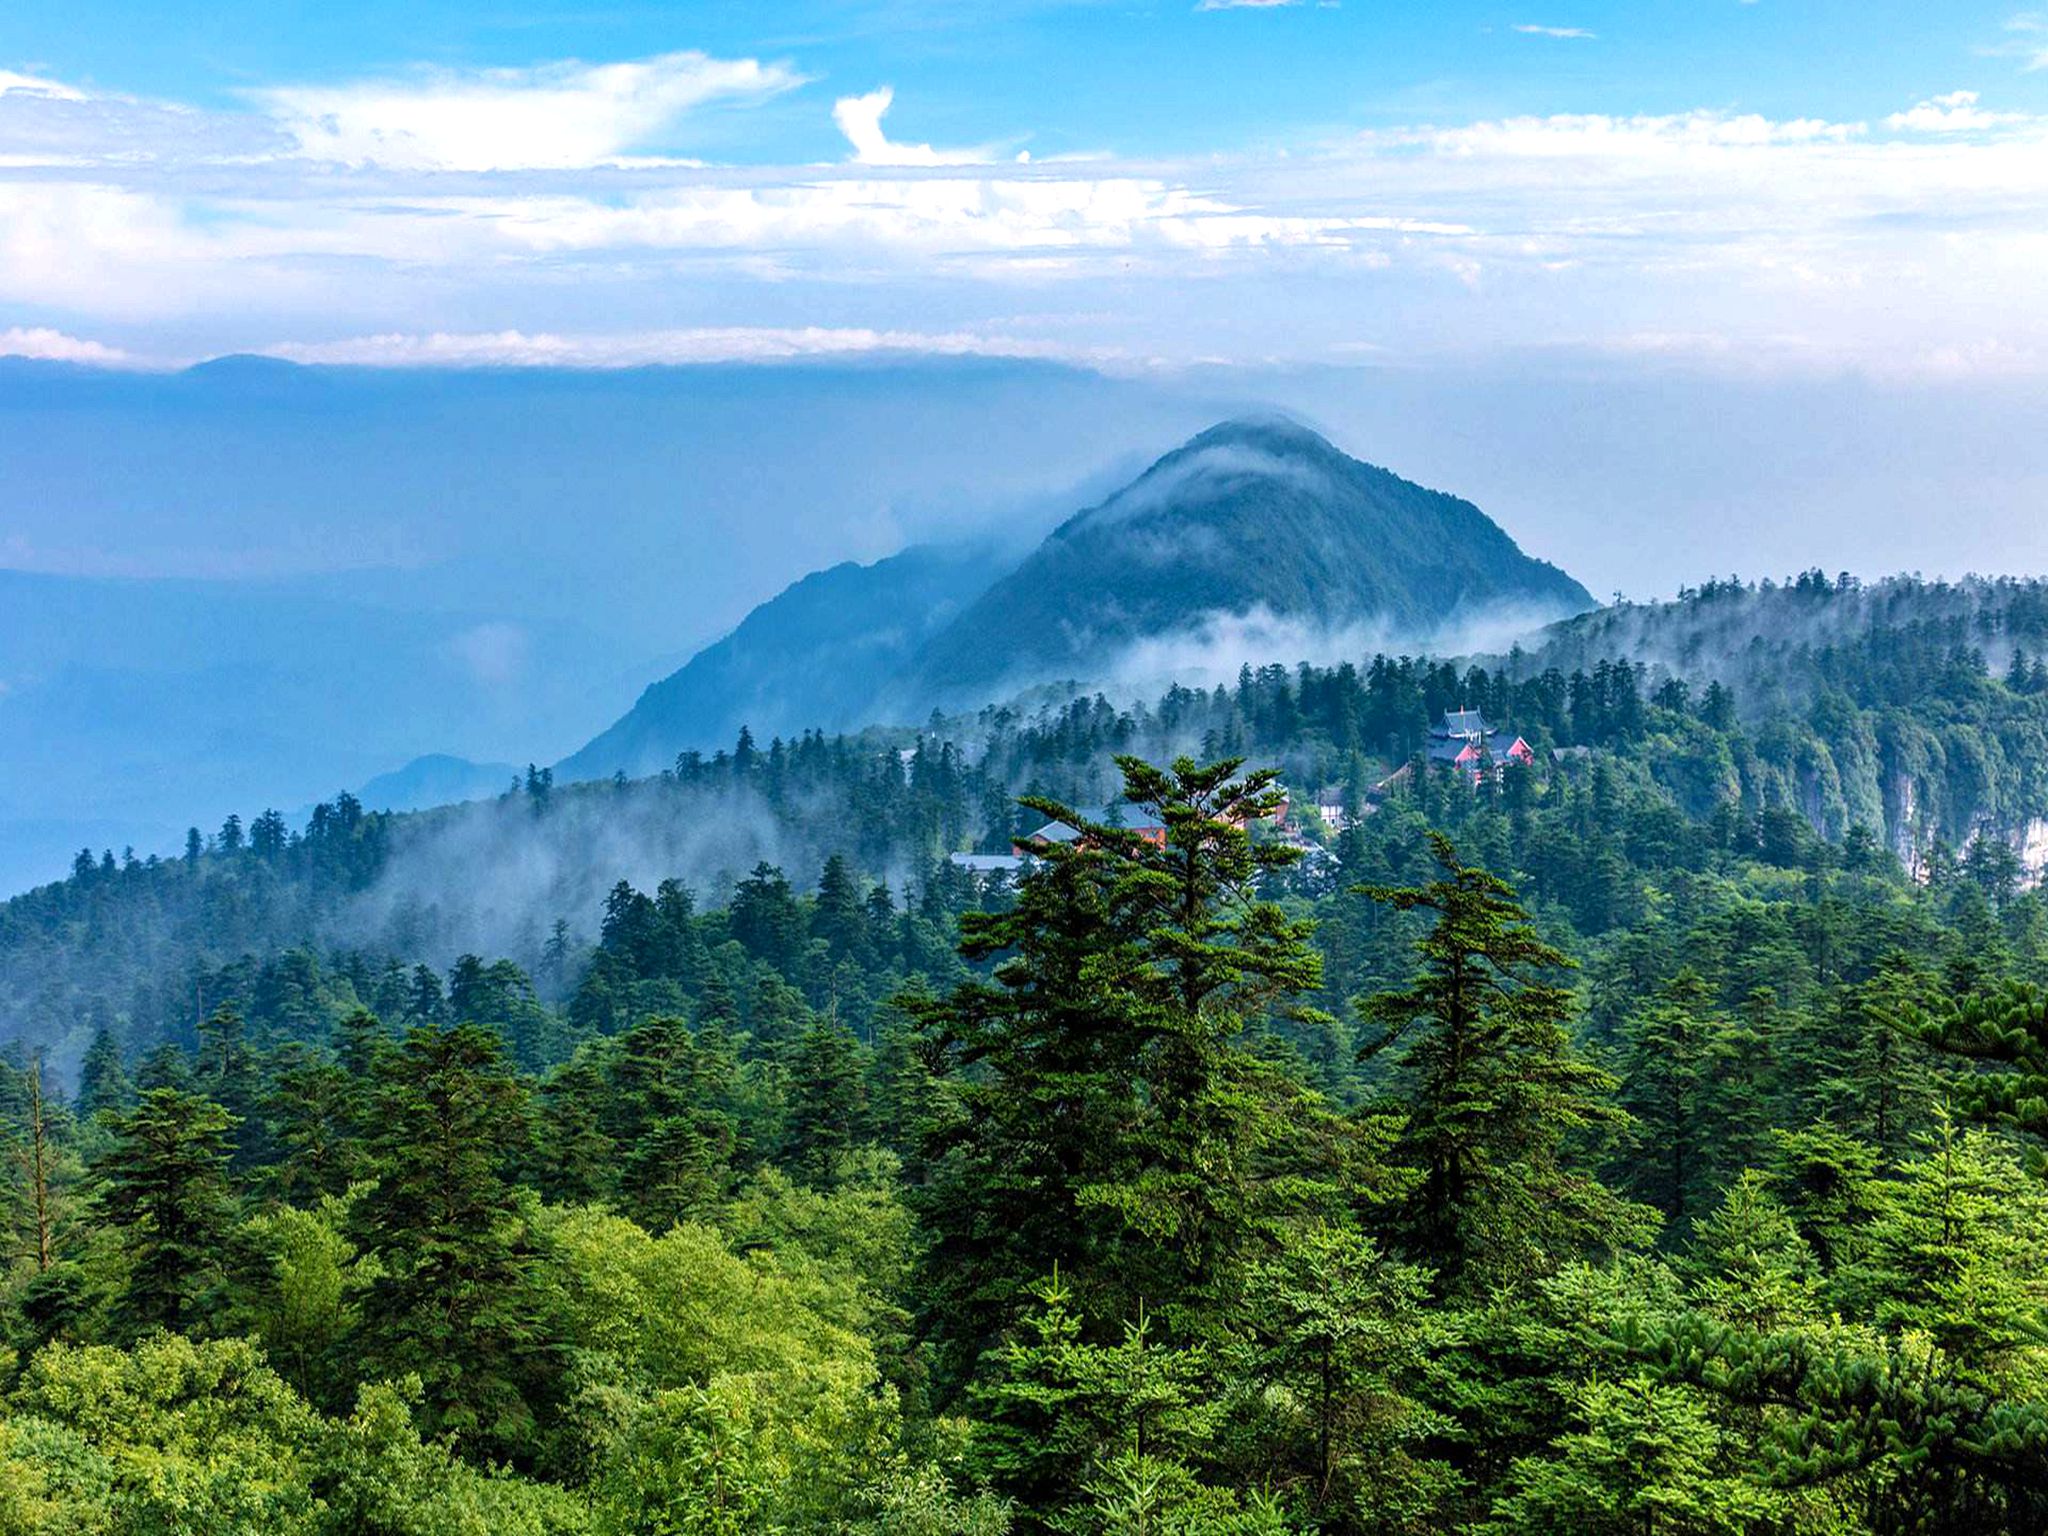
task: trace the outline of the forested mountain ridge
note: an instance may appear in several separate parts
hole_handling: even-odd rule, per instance
[[[648,1531],[1269,1536],[1642,1529],[1724,1533],[2033,1531],[2042,1517],[2047,1200],[2010,1136],[1957,1123],[1944,1098],[1986,1114],[2037,1079],[1967,1067],[2048,1038],[2038,995],[1999,989],[2048,972],[2043,906],[1979,860],[1915,888],[1870,840],[1829,848],[1787,810],[1689,828],[1622,755],[1483,787],[1423,776],[1345,830],[1320,874],[1266,829],[1282,807],[1271,771],[1122,760],[1125,794],[1170,829],[1165,847],[1103,825],[1006,892],[930,879],[911,910],[834,858],[808,896],[763,867],[709,911],[678,885],[612,891],[598,944],[554,980],[569,1002],[551,1007],[516,965],[464,959],[449,974],[297,952],[215,975],[190,1041],[138,1054],[96,1032],[74,1095],[58,1091],[32,1055],[0,1061],[13,1262],[1,1286],[0,1499],[15,1528],[340,1535],[370,1530]],[[342,805],[294,847],[337,887],[391,829]],[[521,813],[556,815],[555,791],[536,774]],[[1535,889],[1531,915],[1480,855]],[[1116,729],[1083,703],[1068,727]],[[1602,707],[1627,713],[1610,668]]]
[[[1042,790],[1098,805],[1112,789],[1110,752],[1243,751],[1279,765],[1299,796],[1329,788],[1355,806],[1426,745],[1428,724],[1444,710],[1470,704],[1539,747],[1588,748],[1639,787],[1647,806],[1726,841],[1742,820],[1787,813],[1811,835],[1840,844],[1862,830],[1923,879],[1966,852],[2011,862],[2015,882],[2039,872],[2024,861],[2048,800],[2048,588],[2032,582],[1846,584],[1810,576],[1782,584],[1709,584],[1672,603],[1604,610],[1549,628],[1530,648],[1474,667],[1382,656],[1362,666],[1262,669],[1228,690],[1171,689],[1144,708],[1119,709],[1093,697],[953,717],[936,730],[803,736],[680,758],[659,775],[626,784],[561,785],[537,769],[514,796],[408,816],[369,814],[346,795],[296,830],[271,812],[193,836],[178,860],[81,856],[75,877],[0,905],[0,1029],[45,1042],[74,1062],[96,1021],[115,1021],[132,1050],[191,1026],[193,997],[212,994],[194,972],[303,947],[449,965],[465,952],[503,956],[538,974],[558,920],[580,951],[594,939],[606,894],[622,878],[646,889],[674,876],[716,906],[748,870],[765,861],[802,880],[835,852],[899,892],[926,888],[939,861],[956,848],[1002,852],[1022,824],[1013,797]],[[1666,660],[1630,660],[1630,646]]]
[[[712,750],[746,724],[759,736],[922,721],[934,706],[971,709],[1046,682],[1155,687],[1171,679],[1187,648],[1214,648],[1214,627],[1247,632],[1222,644],[1258,660],[1293,660],[1303,646],[1325,656],[1390,639],[1423,646],[1505,617],[1525,628],[1593,605],[1584,589],[1558,569],[1528,557],[1476,507],[1349,458],[1312,430],[1280,417],[1226,420],[1165,455],[1127,486],[1070,518],[1023,556],[990,543],[966,548],[919,546],[868,566],[845,564],[807,577],[756,609],[738,628],[645,692],[630,712],[555,769],[564,780],[652,772],[686,749]]]
[[[1322,648],[1344,635],[1392,636],[1425,647],[1507,609],[1530,625],[1593,606],[1583,587],[1558,569],[1525,555],[1504,532],[1473,505],[1350,458],[1313,431],[1283,417],[1225,421],[1166,455],[1129,486],[1070,519],[925,647],[912,672],[912,695],[978,703],[1018,684],[1071,676],[1095,684],[1127,670],[1132,647],[1185,635],[1208,619],[1256,616]]]
[[[1872,583],[1811,572],[1783,584],[1711,580],[1667,603],[1612,605],[1551,627],[1524,658],[1504,658],[1511,671],[1537,664],[1569,673],[1597,667],[1600,660],[1630,657],[1683,685],[1682,697],[1706,700],[1706,690],[1721,690],[1707,714],[1717,721],[1738,710],[1760,752],[1779,765],[1803,815],[1827,836],[1840,838],[1859,825],[1884,834],[1899,859],[1919,874],[1937,842],[1960,849],[1982,834],[2020,852],[2029,878],[2039,878],[2048,862],[2048,735],[2037,701],[2048,685],[2048,584],[2010,578],[1931,582],[1902,576]],[[1685,788],[1673,777],[1690,810],[1702,815],[1717,788],[1705,783]]]
[[[392,816],[339,797],[296,829],[272,812],[229,822],[173,860],[82,856],[72,877],[0,906],[0,992],[16,1039],[0,1056],[0,1528],[339,1535],[369,1530],[1099,1536],[1146,1528],[1192,1536],[2034,1532],[2048,1516],[2048,1197],[2036,1175],[2047,1014],[2048,900],[1984,818],[1971,762],[2015,815],[2032,803],[2023,745],[2048,719],[2038,583],[1853,585],[1813,576],[1568,622],[1506,659],[1274,666],[1123,709],[1095,696],[974,712],[912,731],[737,741],[638,781],[562,785],[540,768],[493,802]],[[1874,823],[1812,816],[1814,751],[1849,739],[1929,741],[1927,840],[1909,871]],[[1462,708],[1534,748],[1496,777],[1428,765],[1431,724]],[[951,861],[1107,801],[1124,808],[1014,882]],[[1687,675],[1658,659],[1730,627],[1772,633],[1753,668],[1693,646]]]
[[[848,562],[807,576],[755,609],[732,632],[647,689],[627,714],[556,768],[564,780],[600,778],[622,771],[636,777],[661,769],[681,750],[729,742],[744,725],[766,734],[865,725],[877,700],[918,647],[994,581],[1007,562],[994,544],[959,547],[917,546],[866,566]]]
[[[820,565],[900,542],[1052,525],[1139,441],[1174,442],[1229,411],[1243,396],[1160,379],[1117,379],[1059,364],[992,358],[823,359],[599,369],[321,366],[235,356],[180,370],[92,367],[0,356],[0,514],[7,564],[52,572],[0,571],[0,891],[55,879],[78,844],[166,848],[192,819],[213,827],[230,809],[263,799],[294,810],[434,750],[480,762],[557,760],[739,616],[732,604],[785,583],[798,550]]]

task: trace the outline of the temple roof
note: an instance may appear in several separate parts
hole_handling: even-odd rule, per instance
[[[1432,730],[1432,735],[1469,738],[1483,737],[1491,732],[1492,728],[1486,723],[1481,712],[1475,709],[1445,710],[1441,725]]]

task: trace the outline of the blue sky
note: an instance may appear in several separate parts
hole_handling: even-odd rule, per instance
[[[14,0],[0,26],[0,46],[10,62],[97,87],[228,109],[244,91],[285,82],[339,83],[429,65],[452,69],[523,68],[554,59],[625,60],[685,50],[788,61],[813,84],[729,140],[736,159],[821,158],[840,148],[827,116],[803,104],[895,84],[905,133],[964,143],[1015,139],[1051,152],[1114,150],[1137,156],[1231,149],[1339,127],[1404,121],[1419,113],[1476,117],[1562,112],[1670,113],[1711,105],[1783,118],[1880,116],[1957,87],[1995,88],[2004,108],[2048,106],[2048,79],[2022,72],[2029,58],[2022,5],[1708,0],[1537,0],[1533,3],[1219,5],[902,0],[879,4],[618,3],[526,5],[368,0],[349,5],[233,2],[171,6],[138,0]],[[649,145],[683,153],[729,135],[681,122]]]
[[[2048,98],[2048,14],[2008,4],[1559,0],[1504,3],[954,3],[664,4],[236,3],[167,6],[142,0],[13,0],[0,19],[0,351],[152,366],[245,349],[325,361],[609,363],[902,349],[1003,352],[1138,369],[1212,361],[1427,364],[1535,351],[1764,371],[1861,370],[1874,376],[2032,372],[2048,361]]]
[[[1935,4],[1712,0],[1281,4],[802,0],[785,4],[398,0],[0,0],[0,395],[0,566],[55,577],[211,577],[206,611],[259,638],[228,586],[289,576],[336,611],[364,601],[408,615],[409,651],[379,628],[375,688],[412,701],[362,753],[445,749],[521,761],[573,747],[665,664],[807,569],[929,537],[1070,511],[1102,477],[1252,399],[1302,410],[1355,453],[1466,495],[1599,592],[1661,593],[1711,572],[2048,570],[2048,0]],[[332,790],[297,763],[336,762],[327,727],[256,743],[188,700],[343,699],[313,643],[254,646],[280,671],[254,678],[117,628],[53,625],[58,660],[119,640],[107,692],[73,688],[67,667],[0,654],[1,737],[99,765],[83,776],[0,751],[0,888],[11,819],[54,873],[78,840],[155,842],[199,784],[249,810]],[[465,366],[789,360],[815,369],[476,375]],[[228,352],[445,372],[280,376],[268,367],[161,373]],[[840,371],[838,360],[903,353],[1077,362],[1106,374],[982,365]],[[668,417],[606,406],[644,384],[682,392]],[[347,412],[339,397],[391,387],[400,403]],[[959,376],[1022,377],[961,399]],[[781,388],[822,392],[792,418]],[[59,374],[9,356],[97,365]],[[73,395],[128,401],[96,415]]]

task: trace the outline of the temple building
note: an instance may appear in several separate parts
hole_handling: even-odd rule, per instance
[[[1528,766],[1533,760],[1533,751],[1519,734],[1503,741],[1503,734],[1487,723],[1480,711],[1471,708],[1445,711],[1441,723],[1431,728],[1426,755],[1429,762],[1469,771],[1476,785],[1488,775],[1500,773],[1511,761]]]

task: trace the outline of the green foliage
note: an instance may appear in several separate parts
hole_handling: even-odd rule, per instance
[[[1871,1317],[1879,1326],[1922,1334],[1935,1342],[1953,1371],[1982,1384],[1995,1386],[2048,1336],[2048,1193],[2026,1179],[2010,1150],[1979,1132],[1964,1133],[1945,1123],[1869,1195],[1869,1217],[1858,1232],[1851,1261],[1837,1269],[1835,1289],[1847,1314]]]
[[[1960,1106],[1973,1117],[2012,1128],[2037,1141],[2048,1137],[2048,996],[2032,984],[2013,979],[1984,992],[1965,993],[1942,1008],[1917,1016],[1921,1036],[1939,1049],[2002,1069],[1964,1077],[1955,1087]],[[2048,1158],[2036,1147],[2029,1151],[2029,1162],[2036,1172],[2048,1172]]]
[[[110,1121],[113,1142],[93,1170],[101,1181],[100,1203],[108,1226],[124,1237],[126,1267],[117,1312],[131,1334],[157,1327],[177,1330],[204,1316],[220,1271],[233,1203],[226,1174],[233,1117],[219,1105],[172,1087],[145,1090],[135,1107]]]
[[[257,1213],[238,1234],[256,1269],[240,1288],[242,1322],[263,1344],[268,1359],[306,1399],[321,1405],[338,1406],[351,1373],[345,1353],[360,1319],[357,1297],[374,1277],[346,1236],[351,1204],[359,1190],[346,1199],[327,1196],[312,1210],[280,1205]]]
[[[1641,1216],[1571,1164],[1571,1140],[1618,1119],[1608,1100],[1615,1081],[1575,1053],[1566,1027],[1574,1008],[1570,993],[1550,977],[1571,964],[1565,954],[1536,937],[1510,886],[1487,871],[1462,864],[1447,837],[1431,834],[1431,849],[1441,874],[1421,887],[1362,887],[1364,895],[1397,911],[1434,913],[1434,924],[1418,943],[1423,969],[1410,986],[1364,998],[1359,1012],[1381,1032],[1364,1047],[1366,1056],[1402,1044],[1396,1072],[1407,1119],[1395,1155],[1417,1174],[1401,1220],[1407,1248],[1437,1270],[1440,1289],[1451,1295],[1509,1287],[1544,1274],[1585,1248],[1613,1249],[1641,1239],[1646,1229]]]
[[[1237,759],[1204,766],[1182,758],[1167,772],[1124,758],[1125,800],[1149,808],[1165,831],[1161,841],[1087,819],[1053,801],[1027,803],[1081,832],[1072,843],[1053,844],[1008,911],[967,917],[963,950],[973,958],[1001,957],[990,981],[968,981],[944,999],[906,998],[932,1052],[954,1072],[952,1104],[935,1119],[922,1153],[931,1174],[918,1206],[931,1237],[920,1282],[926,1326],[956,1352],[944,1365],[956,1383],[1014,1320],[1049,1261],[1060,1265],[1083,1316],[1109,1327],[1157,1297],[1157,1316],[1179,1337],[1199,1337],[1239,1308],[1245,1271],[1271,1224],[1318,1198],[1320,1104],[1243,1044],[1244,1031],[1321,980],[1308,926],[1257,894],[1257,877],[1293,862],[1295,850],[1254,841],[1247,829],[1278,809],[1270,771],[1240,775]]]
[[[1192,1494],[1174,1478],[1184,1458],[1216,1431],[1221,1414],[1203,1390],[1209,1363],[1200,1347],[1177,1349],[1158,1342],[1151,1321],[1142,1315],[1125,1323],[1121,1340],[1111,1346],[1086,1343],[1067,1288],[1057,1272],[1034,1291],[1035,1309],[1025,1318],[1025,1333],[996,1350],[988,1378],[974,1393],[980,1430],[973,1460],[990,1481],[1054,1530],[1102,1530],[1105,1498],[1124,1501],[1124,1518],[1162,1518],[1167,1504],[1186,1502]],[[1175,1485],[1171,1496],[1143,1492],[1139,1484],[1157,1477]]]
[[[527,1142],[525,1087],[506,1069],[496,1037],[473,1026],[421,1025],[379,1061],[370,1148],[379,1176],[351,1206],[348,1234],[377,1267],[361,1302],[367,1348],[382,1374],[417,1376],[424,1386],[428,1424],[476,1456],[528,1454],[553,1373],[548,1359],[559,1346],[548,1334],[535,1240],[511,1179],[511,1161]]]
[[[614,889],[595,940],[537,921],[535,954],[418,965],[457,948],[424,915],[380,952],[319,950],[319,919],[380,871],[408,823],[326,810],[302,835],[269,818],[171,865],[101,863],[0,911],[0,1008],[30,992],[85,1066],[69,1103],[33,1053],[0,1056],[6,1271],[0,1275],[0,1531],[1033,1533],[2028,1532],[2048,1527],[2048,1193],[2020,1169],[2048,1129],[2048,908],[2000,851],[2001,818],[2036,806],[2036,666],[2001,684],[1947,618],[1737,664],[1707,687],[1603,653],[1628,610],[1555,631],[1544,654],[1461,671],[1428,660],[1247,672],[1236,690],[1176,690],[1142,711],[1091,700],[981,719],[972,763],[943,737],[754,743],[635,786],[528,785],[520,825],[543,830],[571,809],[765,802],[799,848],[819,825],[815,890],[770,865],[710,888]],[[1510,723],[1538,752],[1497,784],[1401,771],[1435,710],[1457,703]],[[1797,588],[1693,594],[1680,617],[1710,628],[1799,602],[1834,623],[1881,600],[1806,580]],[[956,846],[996,851],[1054,817],[1079,829],[1010,884],[930,860]],[[1270,744],[1296,790],[1335,784],[1351,820],[1319,849],[1320,821],[1235,754]],[[1152,766],[1132,747],[1200,739],[1223,761]],[[1910,776],[1927,814],[1899,826],[1878,774]],[[2011,593],[1997,622],[2048,626]],[[1074,811],[1122,785],[1101,824]]]
[[[1475,1528],[1483,1536],[1728,1536],[1769,1529],[1782,1518],[1785,1500],[1744,1476],[1734,1445],[1714,1420],[1705,1401],[1688,1389],[1639,1380],[1587,1382],[1574,1393],[1572,1408],[1577,1427],[1558,1439],[1547,1455],[1517,1460],[1491,1520]]]
[[[1452,1479],[1446,1465],[1430,1454],[1430,1441],[1450,1427],[1444,1417],[1421,1401],[1432,1361],[1456,1342],[1456,1319],[1430,1305],[1428,1271],[1389,1261],[1371,1239],[1345,1226],[1315,1225],[1291,1234],[1279,1252],[1259,1266],[1252,1280],[1255,1314],[1245,1362],[1257,1390],[1240,1411],[1250,1422],[1252,1461],[1267,1468],[1270,1479],[1317,1512],[1353,1510],[1368,1526],[1384,1530],[1405,1528],[1414,1516],[1431,1514]]]
[[[1711,1316],[1761,1332],[1813,1320],[1821,1307],[1814,1253],[1781,1203],[1770,1192],[1768,1181],[1753,1171],[1745,1171],[1727,1190],[1720,1206],[1695,1226],[1684,1264],[1697,1305]]]

